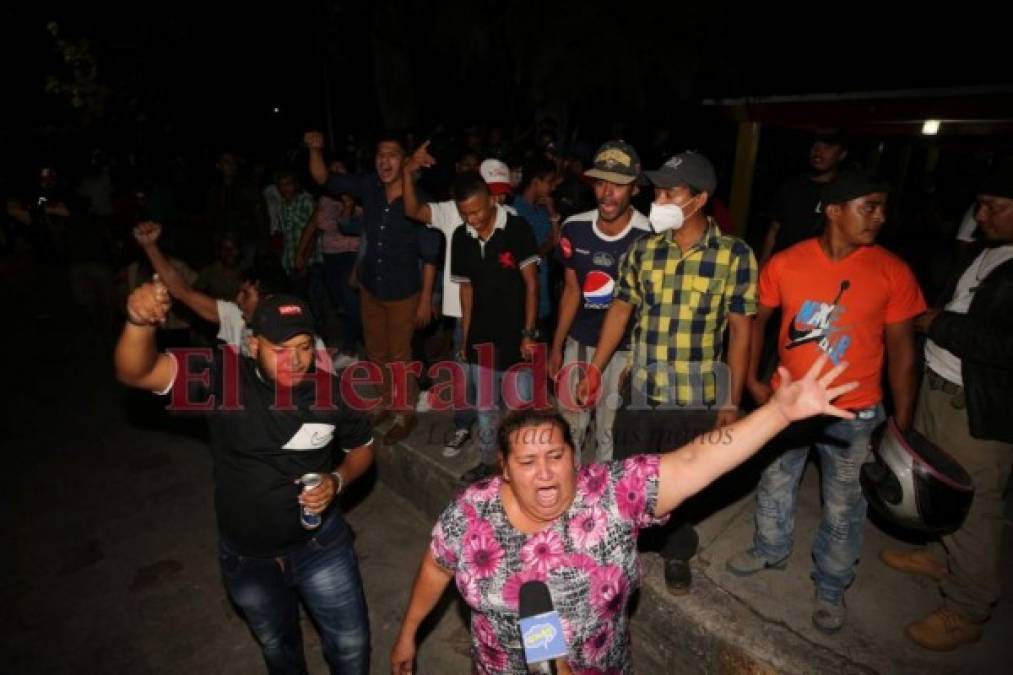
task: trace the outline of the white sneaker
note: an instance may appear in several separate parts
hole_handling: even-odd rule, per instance
[[[471,437],[470,429],[466,428],[456,429],[445,440],[445,445],[442,452],[443,456],[449,458],[457,456],[464,449]]]
[[[415,409],[417,413],[424,413],[429,412],[433,409],[430,398],[430,390],[420,390]]]

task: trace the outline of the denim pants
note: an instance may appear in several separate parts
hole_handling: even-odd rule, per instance
[[[276,558],[257,558],[240,555],[223,537],[219,544],[221,569],[229,596],[242,610],[246,621],[262,649],[268,672],[272,675],[302,675],[307,672],[299,620],[299,599],[303,602],[319,633],[325,658],[332,674],[362,675],[369,671],[370,639],[368,618],[362,583],[348,525],[335,513],[325,521],[316,537],[291,552]]]
[[[872,432],[885,418],[882,406],[878,405],[857,412],[854,420],[822,417],[795,425],[787,431],[791,438],[789,445],[799,444],[779,454],[763,472],[757,490],[756,528],[753,553],[771,563],[787,558],[792,548],[798,490],[810,446],[815,446],[820,458],[821,472],[822,514],[812,553],[815,566],[812,574],[818,597],[839,604],[845,590],[853,581],[862,543],[867,506],[859,481],[860,466],[870,458],[869,440]],[[774,441],[785,442],[785,437]]]
[[[499,422],[501,417],[500,408],[506,408],[508,403],[529,403],[532,399],[533,382],[530,369],[525,369],[511,373],[509,378],[505,377],[506,371],[484,368],[475,363],[469,363],[468,376],[472,386],[476,392],[476,405],[479,434],[480,459],[484,464],[491,465],[496,463],[498,448],[496,436]],[[508,394],[511,400],[504,399],[504,393]]]
[[[476,419],[476,414],[473,406],[475,399],[475,391],[470,367],[464,369],[466,380],[466,399],[469,405],[454,410],[453,422],[455,430],[464,429],[470,430]],[[463,347],[463,320],[455,317],[453,335],[453,353],[455,360]]]

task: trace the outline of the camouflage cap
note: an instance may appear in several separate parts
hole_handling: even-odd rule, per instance
[[[641,167],[639,156],[632,146],[621,140],[615,140],[604,143],[595,154],[592,168],[584,172],[585,176],[599,179],[622,185],[626,185],[635,181],[640,177]]]

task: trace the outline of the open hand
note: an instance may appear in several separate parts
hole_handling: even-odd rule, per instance
[[[431,141],[427,140],[418,146],[409,158],[409,162],[412,168],[430,168],[436,164],[436,159],[430,154],[428,150]]]
[[[422,329],[426,327],[432,322],[436,315],[436,311],[432,304],[431,299],[420,298],[416,310],[414,322],[415,329]]]
[[[411,675],[416,654],[416,649],[414,637],[415,636],[400,634],[392,650],[390,658],[391,670],[391,675]]]
[[[780,385],[771,400],[790,423],[821,414],[834,416],[846,419],[854,419],[854,413],[836,407],[830,403],[841,395],[854,390],[858,385],[857,380],[834,387],[830,386],[848,366],[847,362],[842,362],[823,375],[819,376],[829,357],[822,353],[802,379],[793,381],[789,372],[784,366],[779,367]]]
[[[576,389],[576,404],[583,406],[594,406],[600,393],[601,383],[601,372],[592,365],[589,365],[586,374],[579,379]]]

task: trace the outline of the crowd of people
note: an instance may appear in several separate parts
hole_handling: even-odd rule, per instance
[[[370,657],[367,612],[349,530],[333,499],[372,464],[374,443],[396,444],[412,434],[422,410],[440,406],[431,362],[458,363],[444,456],[473,452],[477,463],[460,477],[464,488],[438,520],[413,589],[391,661],[392,673],[412,673],[417,629],[452,579],[471,610],[474,668],[483,673],[526,672],[517,626],[519,588],[527,581],[544,581],[562,618],[569,655],[558,667],[576,672],[632,672],[626,607],[640,580],[636,549],[641,530],[652,529],[664,560],[664,583],[675,596],[690,592],[698,536],[675,507],[762,449],[774,449],[756,487],[755,538],[725,565],[741,578],[783,568],[792,550],[799,482],[811,449],[820,457],[822,509],[813,549],[813,626],[831,635],[846,624],[845,593],[856,577],[867,507],[858,478],[874,431],[888,417],[946,449],[974,478],[975,499],[963,527],[925,549],[883,551],[886,565],[938,580],[943,605],[907,627],[908,637],[927,649],[950,650],[978,640],[1000,595],[998,578],[1003,492],[1013,466],[1013,423],[1006,411],[1013,387],[1013,167],[1000,161],[983,178],[951,279],[939,298],[927,300],[908,262],[876,243],[886,220],[890,186],[848,160],[847,137],[836,131],[813,138],[807,171],[779,187],[758,257],[724,217],[715,165],[701,151],[680,151],[646,170],[631,143],[609,139],[592,154],[559,151],[550,138],[512,152],[467,141],[454,155],[394,133],[377,138],[368,170],[352,156],[329,156],[323,133],[305,133],[305,165],[285,168],[259,190],[241,179],[236,155],[223,153],[199,223],[213,257],[197,272],[184,255],[187,228],[159,183],[133,196],[133,208],[114,209],[110,165],[99,155],[75,191],[61,184],[53,167],[42,170],[37,200],[8,198],[5,246],[51,253],[65,261],[74,297],[98,325],[112,325],[116,304],[112,261],[122,264],[126,322],[115,347],[117,375],[126,385],[164,394],[184,386],[189,401],[242,399],[243,407],[209,407],[223,578],[261,646],[270,673],[304,672],[297,603],[301,598],[321,632],[324,653],[333,672],[366,673]],[[343,376],[367,363],[379,374],[371,406],[350,405]],[[196,341],[225,344],[197,366],[168,349]],[[300,511],[323,516],[319,530],[299,527]],[[299,478],[319,474],[319,485],[302,489]]]

